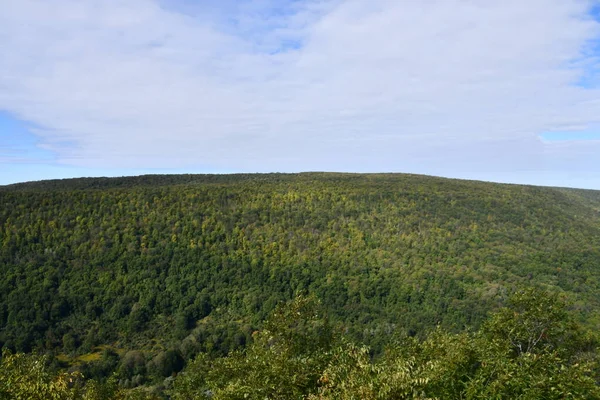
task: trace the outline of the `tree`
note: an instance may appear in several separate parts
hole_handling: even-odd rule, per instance
[[[318,302],[312,298],[297,297],[290,303],[277,307],[267,321],[263,330],[255,332],[253,341],[245,351],[236,351],[226,357],[213,360],[202,354],[188,366],[176,379],[173,394],[175,399],[186,399],[210,397],[212,399],[299,399],[315,392],[319,385],[319,378],[331,355],[330,351],[336,336],[328,321],[320,312]]]
[[[23,354],[13,354],[7,351],[3,351],[0,366],[0,399],[35,400],[44,400],[48,399],[61,400],[70,400],[78,398],[78,392],[76,383],[81,380],[82,376],[77,373],[68,373],[52,374],[47,367],[47,357],[30,356]]]
[[[495,312],[478,332],[453,334],[437,329],[421,341],[413,338],[407,338],[390,347],[382,358],[373,362],[369,357],[367,349],[350,345],[339,347],[334,353],[320,380],[322,387],[311,398],[324,400],[377,399],[501,399],[600,399],[600,388],[597,383],[598,375],[598,362],[597,343],[593,335],[584,331],[567,312],[565,303],[556,296],[536,289],[528,289],[512,295],[508,307]]]
[[[0,399],[13,400],[152,400],[158,400],[156,396],[141,390],[126,390],[119,387],[113,377],[104,383],[93,380],[85,381],[80,373],[53,372],[48,366],[48,357],[42,356],[19,354],[13,354],[4,350],[0,366]]]

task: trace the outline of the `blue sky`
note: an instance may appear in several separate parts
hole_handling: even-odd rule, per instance
[[[583,0],[505,0],[501,2],[476,1],[350,0],[207,0],[131,0],[123,3],[107,0],[0,0],[0,48],[0,184],[53,178],[134,175],[146,173],[208,173],[298,171],[404,172],[472,179],[600,189],[600,2]]]
[[[543,132],[540,136],[542,140],[548,142],[573,141],[595,141],[600,140],[600,127],[597,126],[589,128],[572,131],[555,131]]]

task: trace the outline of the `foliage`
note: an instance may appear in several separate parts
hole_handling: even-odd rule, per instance
[[[320,372],[329,361],[331,348],[336,339],[332,328],[324,317],[319,313],[316,301],[312,298],[298,297],[289,304],[278,307],[267,321],[263,330],[255,332],[255,341],[244,351],[235,352],[226,357],[212,360],[203,355],[199,357],[177,379],[173,393],[174,399],[192,399],[204,397],[214,399],[294,399],[303,398],[317,389]]]
[[[369,346],[369,358],[381,356],[390,341],[399,336],[414,336],[419,343],[437,326],[449,334],[478,329],[489,311],[504,306],[509,293],[522,285],[540,287],[571,300],[573,319],[596,331],[600,325],[600,192],[463,181],[401,174],[304,174],[189,175],[47,181],[0,187],[0,347],[16,351],[54,354],[63,364],[104,385],[113,374],[121,387],[166,386],[188,361],[200,355],[212,363],[229,354],[242,357],[267,328],[262,322],[280,304],[303,292],[319,298],[332,326],[344,326],[348,341]],[[512,317],[506,310],[493,326],[487,323],[482,338],[508,335],[515,343],[493,342],[512,357],[543,351],[565,359],[563,342],[580,349],[589,344],[579,333],[539,321],[505,330]],[[406,382],[423,374],[411,367]],[[455,337],[452,345],[469,347]],[[538,337],[526,337],[532,329],[538,332]],[[528,351],[531,338],[535,351]]]
[[[276,309],[245,351],[237,351],[223,357],[212,358],[202,353],[181,373],[175,377],[168,394],[174,400],[203,399],[302,399],[315,400],[492,399],[600,399],[597,337],[573,321],[564,303],[555,296],[539,290],[527,290],[512,295],[511,307],[494,312],[479,330],[474,332],[450,333],[438,328],[422,339],[405,337],[389,345],[381,357],[373,358],[367,346],[357,345],[336,333],[322,314],[318,302],[312,298],[300,297]],[[52,373],[43,358],[29,355],[5,353],[0,368],[0,398],[33,399],[37,398],[106,400],[113,399],[152,399],[152,395],[140,389],[129,391],[119,388],[113,377],[104,383],[92,380],[85,382],[78,373]],[[523,326],[539,327],[543,322],[544,338],[527,347],[518,344],[530,343],[529,338],[517,341]],[[126,359],[135,360],[140,355],[132,354]]]
[[[62,373],[55,375],[49,372],[46,364],[47,358],[29,357],[23,354],[12,354],[7,351],[3,351],[0,366],[0,398],[5,399],[14,399],[23,400],[27,399],[36,400],[54,399],[59,400],[70,400],[76,398],[77,391],[74,385],[81,377],[78,373]]]
[[[127,391],[119,388],[113,379],[104,384],[93,380],[85,381],[80,373],[55,372],[48,366],[48,357],[22,354],[13,354],[8,351],[3,351],[0,366],[0,399],[23,400],[73,400],[77,399],[86,400],[152,400],[156,397],[140,391]]]
[[[314,399],[600,399],[600,388],[597,383],[598,363],[597,343],[592,336],[575,323],[565,311],[565,305],[550,294],[531,289],[512,296],[512,308],[503,309],[492,315],[479,332],[471,333],[451,334],[438,329],[421,342],[411,338],[391,347],[381,360],[370,362],[365,349],[349,346],[339,349],[333,363],[326,369],[321,379],[324,385]],[[540,330],[532,332],[533,343],[528,335],[522,336],[530,326]],[[543,338],[538,340],[540,331],[544,331]]]

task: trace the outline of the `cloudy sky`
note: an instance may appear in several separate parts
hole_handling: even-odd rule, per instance
[[[505,182],[600,188],[600,2],[584,0],[38,0],[0,0],[0,184],[30,180],[82,176],[114,176],[147,173],[308,171],[405,172]]]

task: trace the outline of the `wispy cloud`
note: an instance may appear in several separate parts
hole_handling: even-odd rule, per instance
[[[53,0],[0,0],[0,48],[0,108],[37,125],[40,147],[56,154],[58,163],[88,167],[182,168],[203,165],[236,170],[390,170],[442,174],[472,170],[507,171],[570,168],[600,169],[598,144],[544,143],[538,135],[575,126],[585,127],[600,123],[600,89],[596,86],[599,25],[592,17],[592,3],[581,0],[506,0],[498,2],[479,0],[377,0],[239,1]],[[573,157],[584,160],[568,167]]]

